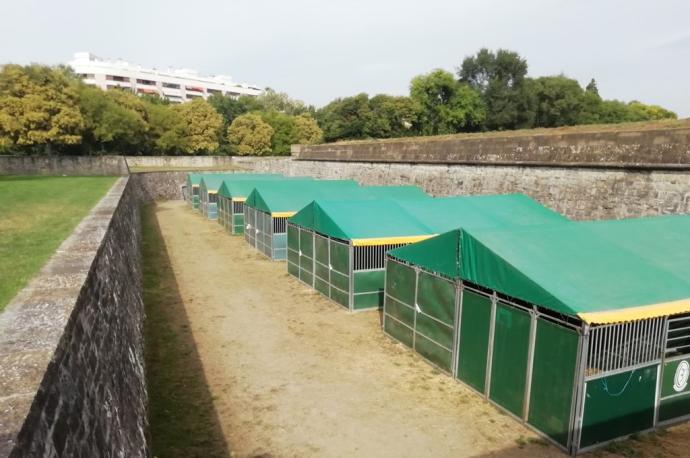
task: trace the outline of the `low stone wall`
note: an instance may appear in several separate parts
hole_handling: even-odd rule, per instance
[[[202,168],[217,169],[225,167],[233,168],[233,158],[230,156],[124,156],[129,167],[134,168],[183,168],[198,169]]]
[[[105,176],[126,176],[129,172],[126,162],[122,156],[12,156],[0,155],[0,175],[61,175],[84,176],[98,175]]]
[[[140,230],[139,201],[129,178],[121,178],[108,193],[62,244],[44,268],[10,304],[0,317],[0,457],[39,456],[148,456],[146,405],[147,397],[144,374],[143,307],[140,264]]]

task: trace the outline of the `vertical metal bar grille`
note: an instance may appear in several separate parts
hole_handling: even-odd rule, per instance
[[[385,256],[387,251],[403,246],[408,244],[400,243],[402,244],[390,244],[370,246],[354,246],[354,270],[383,269],[385,265]]]
[[[679,315],[668,319],[668,336],[665,345],[665,352],[667,357],[672,356],[678,356],[690,354],[690,314],[686,314],[684,315]]]
[[[637,321],[592,327],[590,333],[589,352],[587,356],[587,376],[591,376],[623,369],[659,360],[661,358],[664,347],[664,325],[666,318],[661,317]]]
[[[287,229],[287,217],[272,217],[273,221],[273,234],[279,234],[286,233]]]
[[[233,213],[236,214],[243,214],[244,202],[240,202],[232,200],[232,205]]]

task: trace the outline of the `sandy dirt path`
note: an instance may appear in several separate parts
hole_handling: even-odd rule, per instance
[[[285,263],[270,261],[248,247],[242,237],[230,237],[216,222],[206,221],[180,201],[159,204],[155,210],[219,422],[233,456],[331,456],[422,457],[507,456],[540,457],[565,455],[446,375],[440,373],[380,331],[378,312],[350,314],[287,275]],[[672,452],[656,443],[650,450]]]

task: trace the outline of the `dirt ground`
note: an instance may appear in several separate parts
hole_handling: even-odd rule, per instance
[[[156,205],[155,212],[174,273],[179,294],[209,390],[218,423],[232,456],[295,456],[460,457],[471,456],[560,457],[564,454],[451,378],[439,372],[381,332],[379,312],[349,313],[287,275],[285,262],[273,262],[249,248],[242,237],[230,237],[219,224],[205,220],[180,201]],[[622,443],[596,456],[685,456],[690,443],[687,425]]]

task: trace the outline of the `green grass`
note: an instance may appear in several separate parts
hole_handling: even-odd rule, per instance
[[[152,454],[156,458],[226,457],[230,454],[217,419],[212,397],[209,391],[182,301],[179,294],[175,277],[152,207],[142,208],[142,246],[144,301],[146,309],[145,336],[146,348],[146,370],[149,399],[149,416]]]
[[[0,176],[0,312],[20,289],[24,287],[50,257],[61,243],[115,182],[116,177],[36,177]]]

